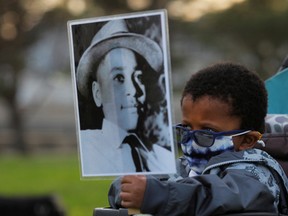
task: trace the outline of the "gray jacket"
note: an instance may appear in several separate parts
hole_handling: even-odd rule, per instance
[[[278,212],[278,209],[288,211],[277,205],[281,202],[281,194],[287,202],[288,180],[279,164],[265,152],[257,149],[251,149],[246,151],[234,152],[227,152],[214,157],[210,161],[201,175],[188,178],[189,168],[183,158],[179,158],[179,166],[178,175],[172,177],[166,181],[162,181],[150,175],[147,179],[147,184],[143,202],[140,210],[143,213],[148,213],[157,216],[195,215],[202,216],[220,215],[235,212],[239,213],[244,212]],[[120,207],[119,190],[120,182],[116,180],[112,185],[109,192],[109,201],[111,206],[115,208]],[[282,189],[279,184],[282,183]]]

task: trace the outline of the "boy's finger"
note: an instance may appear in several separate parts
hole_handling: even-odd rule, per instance
[[[133,207],[133,203],[129,201],[126,201],[122,200],[121,202],[121,206],[126,208],[130,208]]]
[[[121,184],[126,183],[130,183],[134,180],[132,179],[135,178],[135,176],[123,176],[121,180]]]
[[[120,194],[120,196],[121,200],[126,202],[131,201],[131,194],[126,192],[123,192],[123,190]]]
[[[122,183],[120,187],[121,191],[126,192],[128,192],[132,190],[130,189],[134,187],[130,184],[128,183],[127,183]]]

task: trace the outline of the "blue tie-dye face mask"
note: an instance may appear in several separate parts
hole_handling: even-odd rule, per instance
[[[213,132],[202,130],[198,131],[194,131],[188,130],[178,125],[178,129],[180,128],[181,132],[180,137],[180,142],[183,153],[188,162],[191,169],[196,174],[201,174],[204,169],[210,158],[224,152],[229,151],[234,151],[233,137],[236,136],[242,135],[249,132],[249,130],[247,131],[242,130],[222,132]],[[199,143],[202,143],[201,147]]]
[[[192,139],[185,143],[181,143],[181,147],[184,154],[188,162],[191,169],[198,174],[201,174],[204,169],[210,158],[224,152],[229,151],[234,151],[234,146],[232,138],[232,136],[221,136],[223,137],[216,138],[214,144],[210,147],[204,147],[200,146]]]

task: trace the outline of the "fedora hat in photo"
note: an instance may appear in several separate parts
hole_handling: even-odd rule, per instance
[[[112,20],[105,24],[94,36],[90,45],[86,50],[81,57],[77,68],[76,75],[76,80],[78,89],[83,96],[89,97],[91,89],[91,86],[89,86],[89,82],[92,71],[95,73],[95,63],[99,62],[101,58],[107,54],[111,50],[115,48],[127,48],[137,53],[142,56],[155,71],[158,72],[161,70],[163,62],[163,56],[162,51],[159,45],[153,40],[143,35],[129,32],[125,20]]]

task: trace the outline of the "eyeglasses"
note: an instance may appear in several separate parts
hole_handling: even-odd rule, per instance
[[[191,139],[193,139],[199,146],[206,147],[210,147],[214,144],[215,140],[217,137],[226,136],[233,136],[231,137],[242,135],[247,133],[251,131],[252,130],[234,130],[219,132],[215,132],[208,130],[190,130],[186,127],[185,127],[181,124],[177,124],[177,125],[173,127],[175,128],[177,137],[177,141],[181,143],[186,143]]]

